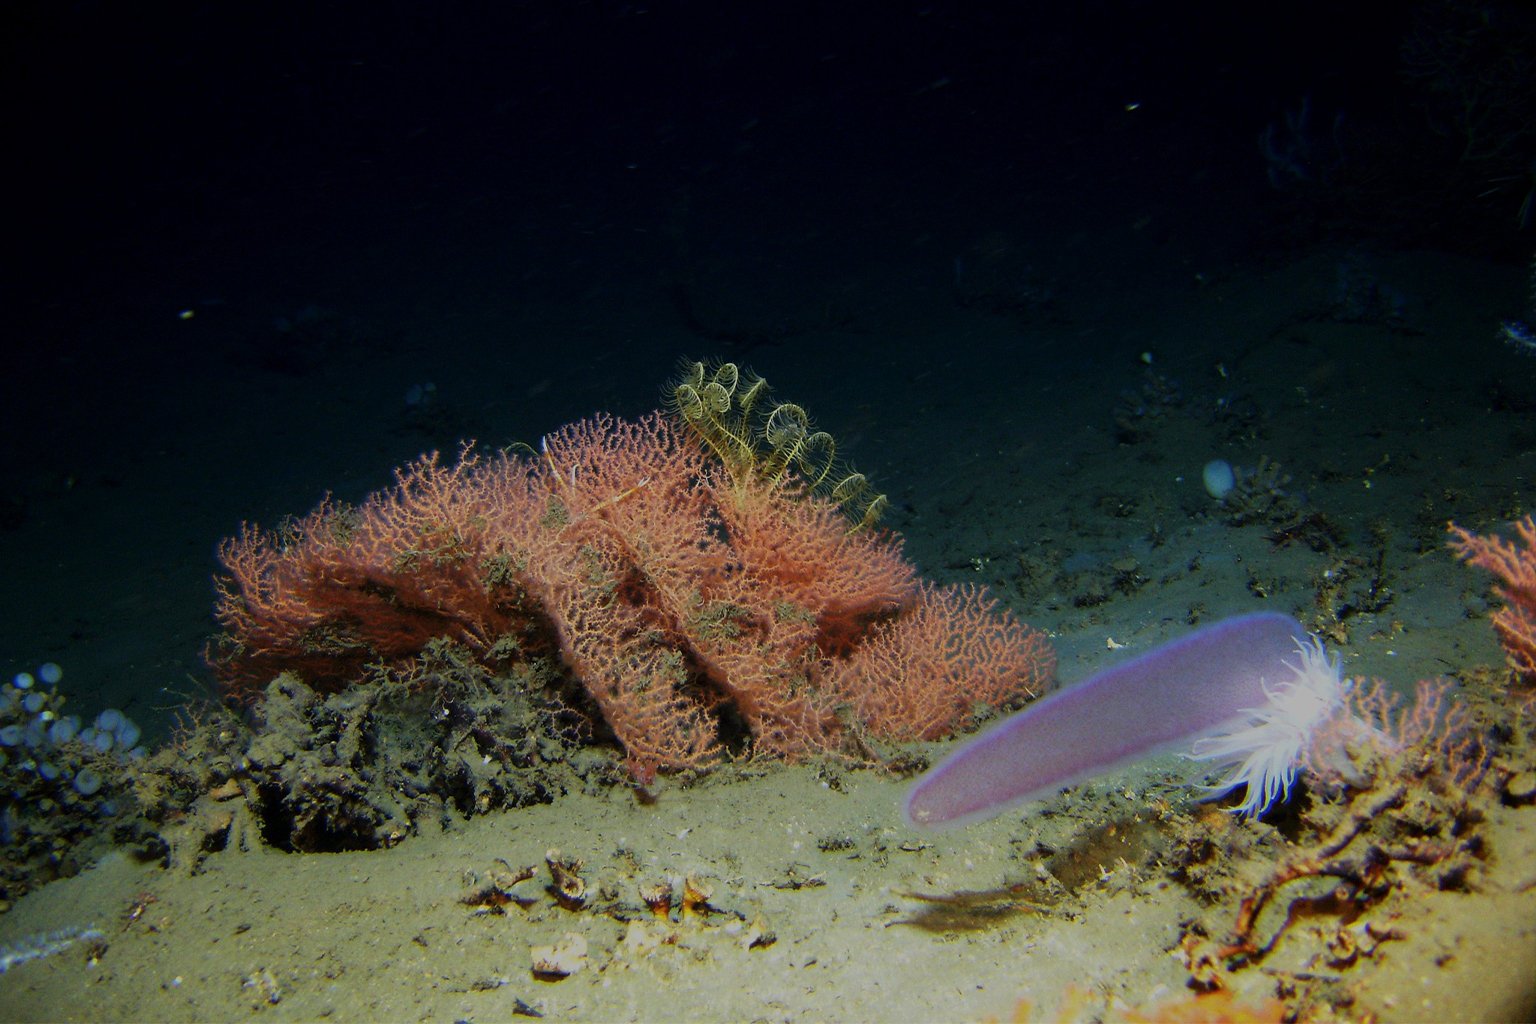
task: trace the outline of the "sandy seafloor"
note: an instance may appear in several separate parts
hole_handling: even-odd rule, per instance
[[[638,415],[680,354],[741,357],[845,441],[858,465],[893,496],[888,522],[929,577],[984,583],[1057,644],[1062,685],[1223,615],[1269,607],[1309,617],[1319,576],[1339,554],[1370,553],[1369,530],[1386,537],[1381,570],[1394,595],[1385,610],[1349,619],[1345,670],[1402,684],[1447,673],[1496,684],[1502,657],[1487,622],[1489,579],[1455,561],[1439,542],[1446,518],[1490,529],[1531,508],[1536,366],[1498,344],[1497,321],[1525,309],[1523,269],[1438,254],[1316,251],[1261,267],[1169,265],[1104,303],[1087,267],[1060,299],[1075,314],[1028,324],[967,308],[924,317],[854,294],[849,305],[876,310],[855,330],[806,330],[789,343],[714,353],[632,296],[597,296],[607,313],[587,323],[549,306],[500,311],[444,280],[369,306],[367,265],[315,299],[402,338],[380,354],[331,353],[299,377],[208,374],[207,386],[171,396],[148,370],[121,383],[129,401],[160,407],[152,442],[81,424],[71,479],[32,478],[37,515],[2,537],[8,574],[35,583],[8,598],[3,649],[16,668],[57,659],[84,707],[117,701],[164,734],[168,709],[197,691],[213,542],[239,522],[306,510],[327,488],[355,495],[386,482],[389,467],[457,434],[521,440],[601,408]],[[28,894],[0,917],[0,942],[93,922],[107,939],[98,959],[78,946],[0,976],[0,1018],[22,1020],[963,1020],[1115,1016],[1189,994],[1175,947],[1187,920],[1230,921],[1235,906],[1200,904],[1138,850],[1083,853],[1073,882],[1046,903],[1003,897],[963,909],[917,898],[1004,889],[1037,878],[1046,855],[1107,824],[1129,832],[1164,813],[1200,813],[1191,765],[1167,757],[961,831],[919,835],[899,820],[906,781],[864,769],[756,764],[721,771],[642,806],[628,790],[568,793],[551,804],[487,815],[379,852],[295,856],[251,845],[210,855],[195,874],[116,858]],[[1354,1001],[1336,1016],[1390,1020],[1506,1019],[1536,1013],[1536,808],[1486,800],[1486,853],[1465,891],[1416,891],[1393,904],[1395,937],[1343,968],[1318,961],[1328,915],[1296,921],[1262,963],[1230,976],[1238,999],[1254,1003],[1283,990],[1286,975],[1335,976]],[[1334,555],[1269,542],[1264,527],[1226,525],[1199,484],[1201,464],[1219,456],[1243,467],[1274,459],[1306,502],[1345,526],[1350,540]],[[696,874],[713,887],[709,915],[633,932],[599,907],[563,910],[542,892],[547,849],[583,858],[589,880],[633,904],[639,883]],[[254,324],[284,300],[256,283],[247,295],[152,295],[116,328],[145,338],[241,317]],[[1140,383],[1145,352],[1185,397],[1135,445],[1115,437],[1117,396]],[[479,915],[459,899],[499,863],[540,866],[526,907]],[[1336,310],[1341,267],[1350,259],[1402,298],[1392,317],[1350,322]],[[529,950],[575,934],[587,942],[585,969],[560,981],[534,977]],[[431,378],[448,413],[437,437],[413,431],[400,395]],[[1226,438],[1210,413],[1228,395],[1260,409],[1257,437]],[[579,358],[581,331],[640,339],[599,362]],[[1129,584],[1083,606],[1084,580],[1106,566]],[[270,403],[268,429],[256,437],[225,410]],[[1088,335],[1120,360],[1074,361],[1075,343]],[[1499,752],[1506,765],[1532,767],[1528,738]],[[434,365],[431,354],[452,337],[458,364]],[[206,303],[192,322],[173,319],[185,303]],[[506,336],[518,338],[517,358],[497,353]]]

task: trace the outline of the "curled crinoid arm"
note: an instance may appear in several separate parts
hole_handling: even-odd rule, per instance
[[[756,460],[753,419],[757,402],[766,391],[766,382],[758,377],[743,373],[736,364],[727,362],[709,366],[701,361],[685,365],[682,376],[671,385],[672,407],[724,464],[734,478],[753,470]]]
[[[762,429],[763,437],[774,453],[782,453],[782,461],[787,464],[793,462],[797,453],[810,434],[809,416],[803,408],[797,404],[785,402],[775,405],[765,418]]]
[[[819,493],[827,490],[838,469],[835,440],[826,431],[815,431],[806,438],[797,457],[797,468],[810,487]]]
[[[864,476],[849,469],[840,461],[836,441],[828,431],[816,430],[805,408],[792,402],[767,402],[768,386],[763,379],[731,363],[688,362],[670,386],[670,408],[718,459],[737,486],[789,485],[838,504],[855,523],[849,533],[871,527],[888,504],[883,496],[873,490]]]
[[[846,511],[851,513],[858,512],[858,520],[850,532],[856,533],[872,528],[888,508],[889,500],[886,494],[875,492],[861,473],[853,473],[833,488],[833,498]]]
[[[675,408],[679,416],[689,423],[697,423],[703,416],[704,410],[703,399],[699,389],[695,384],[685,381],[676,385],[673,392],[673,400]]]
[[[711,378],[703,382],[700,392],[708,412],[719,417],[724,417],[730,413],[740,379],[739,370],[735,364],[725,363],[718,367]]]
[[[824,493],[837,468],[836,442],[827,431],[813,430],[809,416],[801,406],[791,403],[780,403],[771,410],[763,422],[761,437],[768,448],[758,472],[763,479],[776,483],[791,473],[796,474],[807,489],[815,493]]]
[[[779,403],[764,417],[760,435],[767,447],[760,469],[760,475],[765,479],[777,482],[788,472],[801,469],[805,448],[812,434],[808,415],[802,406],[792,403]]]

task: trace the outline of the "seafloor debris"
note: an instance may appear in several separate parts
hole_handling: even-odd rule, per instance
[[[1060,1024],[1074,1024],[1081,1021],[1115,1021],[1121,1024],[1278,1024],[1291,1019],[1283,1002],[1272,998],[1250,1001],[1241,999],[1226,991],[1202,992],[1173,996],[1154,1004],[1132,1008],[1119,999],[1073,985],[1067,989],[1053,1019]],[[1015,1024],[1045,1020],[1030,1000],[1020,1000],[1015,1006],[1012,1017]]]
[[[1399,921],[1422,894],[1475,889],[1487,851],[1481,828],[1493,785],[1483,785],[1490,762],[1485,735],[1462,705],[1448,703],[1444,684],[1421,683],[1416,700],[1405,707],[1378,685],[1357,683],[1351,701],[1369,728],[1326,750],[1326,761],[1309,763],[1308,790],[1283,834],[1256,822],[1232,831],[1269,833],[1273,840],[1249,850],[1225,841],[1215,857],[1231,864],[1226,871],[1201,871],[1199,895],[1218,904],[1210,915],[1188,923],[1175,952],[1189,972],[1192,986],[1205,992],[1228,988],[1235,973],[1261,963],[1296,1007],[1351,999],[1342,973],[1376,956],[1379,946],[1413,937]]]
[[[499,859],[484,878],[473,872],[469,872],[466,879],[470,884],[470,889],[460,900],[463,904],[477,908],[476,913],[485,914],[504,914],[506,905],[515,905],[526,908],[536,902],[534,897],[514,892],[515,886],[534,877],[537,870],[531,866],[513,868],[507,861]]]
[[[546,852],[545,859],[553,880],[549,890],[559,904],[567,910],[580,910],[587,902],[587,884],[580,874],[585,865],[581,859],[563,855],[559,849],[551,849]]]
[[[544,856],[550,879],[541,896],[532,887],[516,888],[539,873],[533,866],[516,866],[499,857],[489,870],[465,872],[466,893],[460,899],[478,917],[507,915],[515,906],[536,934],[531,942],[530,969],[536,980],[558,981],[587,969],[632,968],[642,965],[663,974],[725,951],[748,951],[773,945],[777,936],[760,909],[750,901],[740,906],[733,888],[698,871],[658,878],[649,874],[626,848],[615,852],[611,863],[593,864],[552,848]],[[608,937],[615,922],[625,929],[616,944]]]

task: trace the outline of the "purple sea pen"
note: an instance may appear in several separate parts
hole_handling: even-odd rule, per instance
[[[1081,683],[1047,697],[969,741],[924,775],[910,790],[903,810],[909,825],[932,828],[958,826],[987,818],[1014,804],[1044,797],[1060,789],[1168,749],[1190,750],[1194,740],[1241,733],[1286,693],[1297,675],[1297,652],[1311,649],[1301,623],[1287,615],[1263,612],[1228,618],[1102,672]],[[1243,760],[1250,752],[1233,749],[1207,752],[1233,762]],[[1268,785],[1238,774],[1227,785],[1244,782]]]

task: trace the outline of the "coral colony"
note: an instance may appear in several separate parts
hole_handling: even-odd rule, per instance
[[[1461,559],[1474,566],[1492,572],[1501,582],[1493,589],[1505,606],[1493,614],[1492,621],[1495,632],[1505,650],[1515,681],[1527,701],[1536,701],[1536,521],[1529,514],[1513,524],[1519,544],[1494,536],[1479,536],[1452,523],[1448,525],[1450,547]]]
[[[630,421],[602,414],[547,435],[534,454],[463,452],[454,466],[433,454],[397,472],[397,485],[350,509],[329,501],[280,533],[247,528],[223,545],[217,615],[227,635],[209,651],[215,669],[231,692],[251,697],[282,671],[293,672],[318,690],[337,690],[365,678],[367,665],[405,666],[429,644],[451,639],[493,670],[554,655],[580,689],[572,694],[622,745],[632,777],[646,783],[658,772],[704,768],[732,750],[790,759],[822,752],[868,757],[866,739],[917,740],[946,736],[992,708],[1021,704],[1047,686],[1055,661],[1043,634],[1020,623],[977,588],[927,586],[901,556],[899,538],[872,525],[885,501],[838,461],[832,437],[812,429],[803,408],[767,400],[765,384],[727,364],[694,364],[671,388],[671,409]]]
[[[107,708],[86,726],[78,715],[64,713],[64,698],[57,688],[63,673],[52,661],[41,666],[36,674],[22,671],[0,689],[0,771],[19,777],[10,789],[15,801],[0,801],[0,834],[11,836],[21,815],[51,812],[62,804],[72,807],[84,799],[94,798],[103,787],[102,770],[114,761],[140,761],[147,751],[139,744],[141,728],[117,708]]]
[[[1459,706],[1446,704],[1443,684],[1421,683],[1415,703],[1405,711],[1381,684],[1354,685],[1343,677],[1338,662],[1291,617],[1267,612],[1229,618],[1110,669],[1039,702],[963,745],[915,784],[905,802],[906,821],[921,827],[948,827],[977,821],[1160,751],[1184,748],[1196,759],[1235,767],[1213,790],[1246,789],[1234,812],[1255,817],[1288,795],[1299,769],[1306,768],[1323,785],[1361,785],[1368,777],[1371,751],[1398,751],[1417,744],[1431,744],[1449,757],[1454,772],[1470,776],[1485,766],[1480,748],[1463,745],[1464,717]]]
[[[119,709],[107,708],[88,721],[67,711],[67,700],[60,685],[64,670],[50,661],[33,672],[20,672],[0,687],[0,899],[12,899],[38,885],[89,862],[89,845],[110,841],[109,828],[130,811],[127,778],[143,765],[146,755],[138,725]]]

